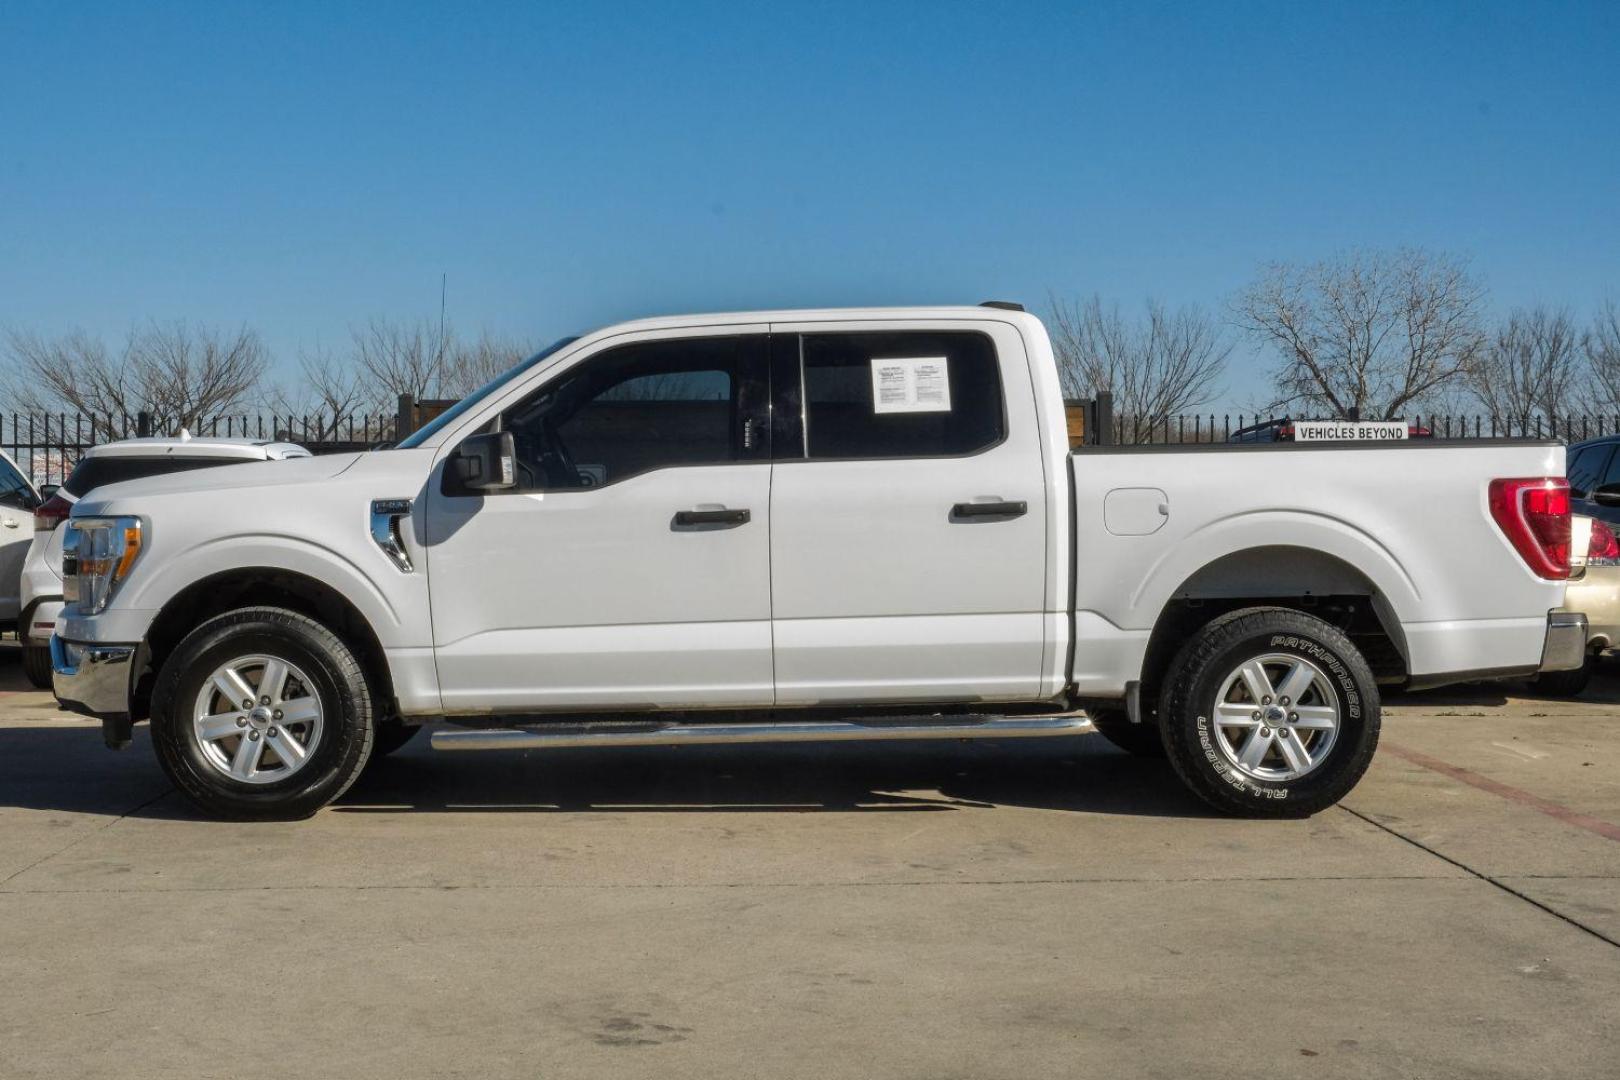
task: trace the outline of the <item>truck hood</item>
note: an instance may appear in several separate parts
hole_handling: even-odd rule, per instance
[[[142,500],[149,497],[247,487],[265,487],[318,482],[335,477],[352,467],[366,453],[350,453],[302,458],[259,461],[178,472],[97,487],[74,505],[72,517],[95,516],[111,504]]]

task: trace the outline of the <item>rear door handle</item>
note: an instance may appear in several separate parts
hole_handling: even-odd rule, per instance
[[[955,504],[952,508],[952,519],[965,519],[987,517],[1004,517],[1009,518],[1021,516],[1027,513],[1028,507],[1026,501],[963,502]]]
[[[711,524],[732,525],[739,525],[747,523],[752,519],[750,509],[711,509],[709,510],[687,510],[676,512],[673,523],[679,527]]]

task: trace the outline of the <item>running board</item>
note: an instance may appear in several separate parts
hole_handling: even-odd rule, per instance
[[[511,728],[435,730],[431,735],[432,749],[454,751],[526,749],[872,741],[994,739],[1069,736],[1093,731],[1092,721],[1085,716],[1071,713],[1062,715],[933,719],[923,722],[875,722],[833,721],[760,723],[674,724],[650,726],[570,725],[553,731],[542,728]]]

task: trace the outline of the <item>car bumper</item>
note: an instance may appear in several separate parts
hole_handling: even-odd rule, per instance
[[[137,645],[90,644],[67,641],[54,634],[50,640],[53,675],[53,691],[60,704],[67,710],[104,720],[127,721],[131,716],[132,672]]]
[[[1552,672],[1573,670],[1581,667],[1585,663],[1588,635],[1588,618],[1583,612],[1553,611],[1547,615],[1547,631],[1539,671]]]
[[[19,624],[19,634],[25,644],[40,645],[48,644],[64,606],[62,596],[46,596],[28,606]]]

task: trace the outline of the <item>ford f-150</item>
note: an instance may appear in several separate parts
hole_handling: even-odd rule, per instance
[[[66,604],[52,641],[55,693],[66,706],[101,719],[108,744],[125,745],[145,717],[161,764],[181,792],[219,816],[306,816],[344,793],[371,757],[400,746],[428,719],[442,749],[852,739],[1039,737],[1096,729],[1131,752],[1166,755],[1186,785],[1220,811],[1260,815],[1307,815],[1341,798],[1364,773],[1379,738],[1379,684],[1421,685],[1578,668],[1585,648],[1584,617],[1561,609],[1569,568],[1570,506],[1560,445],[1526,441],[1069,448],[1059,375],[1046,331],[1033,315],[1001,306],[712,314],[629,322],[561,342],[472,394],[392,449],[192,472],[97,488],[73,507],[64,546]]]

